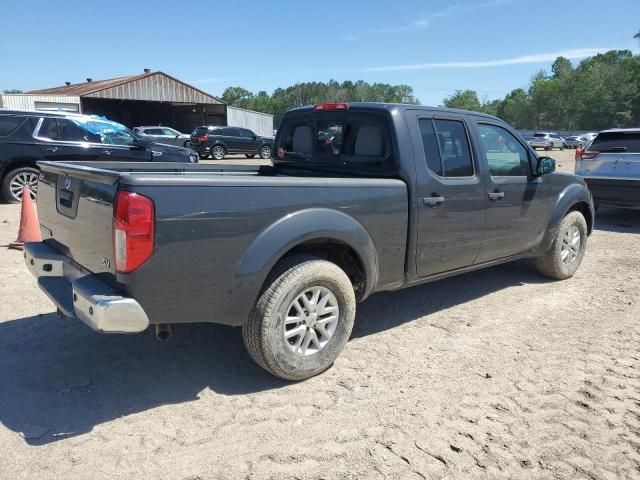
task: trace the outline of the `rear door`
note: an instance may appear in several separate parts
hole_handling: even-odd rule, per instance
[[[408,110],[407,117],[414,146],[418,182],[418,211],[416,266],[418,276],[425,277],[473,265],[480,250],[485,230],[485,188],[482,167],[471,145],[468,120],[463,116],[434,116],[428,112]]]
[[[543,176],[533,176],[531,170],[531,153],[517,135],[498,123],[483,118],[475,122],[475,133],[478,139],[477,143],[483,163],[486,167],[485,180],[488,194],[482,199],[486,209],[486,234],[478,259],[478,263],[495,260],[531,250],[538,245],[546,229],[550,210],[549,199],[549,188]]]
[[[233,153],[244,152],[246,148],[246,139],[242,137],[239,129],[234,127],[226,127],[224,129],[223,140],[226,146],[229,153]]]

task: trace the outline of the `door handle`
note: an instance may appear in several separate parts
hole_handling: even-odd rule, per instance
[[[111,155],[112,153],[112,151],[108,150],[103,150],[102,153],[106,155]]]
[[[57,147],[46,147],[45,150],[49,152],[53,152],[54,153],[58,151],[60,149]]]
[[[496,192],[489,192],[488,194],[488,198],[493,201],[499,200],[503,198],[504,198],[505,195],[504,192],[498,191],[494,191]]]
[[[436,194],[431,195],[433,196],[423,198],[423,202],[425,206],[428,206],[432,208],[435,208],[441,205],[445,200],[445,198]]]

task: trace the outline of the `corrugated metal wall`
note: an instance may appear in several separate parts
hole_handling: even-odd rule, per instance
[[[243,109],[229,106],[227,108],[227,124],[231,126],[247,128],[255,132],[257,135],[269,137],[273,137],[273,115]]]
[[[28,110],[36,110],[36,102],[47,105],[48,109],[51,109],[54,104],[62,104],[66,105],[70,104],[78,106],[78,112],[80,107],[80,98],[71,96],[34,95],[23,94],[4,94],[0,96],[0,107],[9,109]]]
[[[99,91],[82,95],[86,97],[125,100],[158,101],[165,102],[176,102],[200,104],[221,104],[222,102],[216,100],[212,97],[201,92],[187,85],[174,80],[162,74],[156,74]]]

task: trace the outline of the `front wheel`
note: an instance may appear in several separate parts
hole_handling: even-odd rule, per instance
[[[272,151],[271,147],[267,145],[263,145],[260,150],[260,157],[263,159],[269,159],[271,156],[271,151]]]
[[[211,155],[213,159],[218,160],[223,160],[225,156],[226,152],[223,146],[219,145],[215,145],[211,150]]]
[[[585,253],[587,240],[588,230],[586,221],[582,213],[577,211],[572,211],[566,215],[560,224],[553,240],[551,248],[543,255],[534,259],[534,264],[538,271],[544,275],[554,279],[561,280],[567,279],[573,276],[580,265]]]
[[[22,199],[24,188],[26,186],[28,187],[32,199],[36,199],[39,172],[36,168],[30,167],[21,167],[10,171],[6,174],[2,181],[1,188],[2,195],[5,200],[10,203],[19,203]]]
[[[321,373],[330,367],[344,348],[350,336],[355,316],[356,302],[353,287],[346,273],[335,264],[316,257],[293,257],[281,263],[267,281],[267,287],[262,293],[242,330],[245,345],[250,355],[257,364],[275,376],[287,380],[302,380]]]

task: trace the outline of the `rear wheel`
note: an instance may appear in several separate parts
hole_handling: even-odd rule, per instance
[[[32,199],[36,199],[39,172],[36,168],[30,167],[22,167],[9,171],[2,180],[1,190],[3,198],[10,203],[18,203],[22,200],[23,190],[26,185],[28,187]]]
[[[314,257],[293,257],[282,263],[270,277],[247,322],[242,329],[245,346],[256,363],[275,376],[288,380],[301,380],[317,375],[330,367],[344,348],[350,336],[354,321],[356,300],[352,284],[344,271],[333,263]]]
[[[263,159],[269,159],[271,156],[271,147],[267,145],[263,145],[260,149],[260,157]]]
[[[219,145],[215,145],[211,150],[211,157],[217,160],[221,160],[224,159],[226,152],[225,148],[223,146]]]
[[[576,211],[572,211],[566,215],[560,224],[553,241],[550,249],[543,255],[533,260],[538,272],[551,278],[561,280],[567,279],[573,276],[580,265],[585,254],[588,230],[586,221],[582,213]]]

